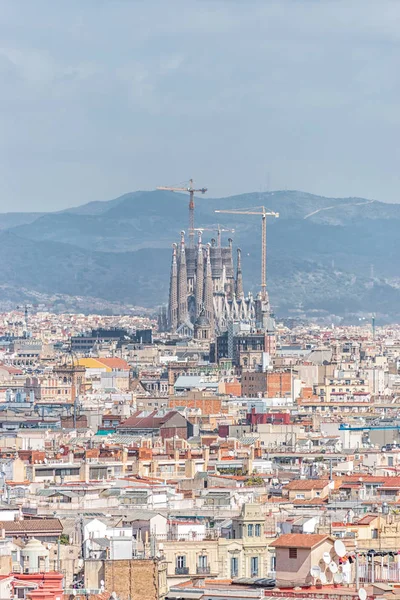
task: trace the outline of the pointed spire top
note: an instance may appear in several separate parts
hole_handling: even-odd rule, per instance
[[[181,250],[182,254],[185,250],[185,231],[182,230],[181,233],[181,243],[180,241]]]
[[[172,245],[173,250],[172,255],[172,266],[171,264],[172,270],[172,275],[176,275],[177,271],[177,245],[178,244],[174,243]]]
[[[198,252],[201,253],[202,251],[202,232],[200,229],[198,232]]]

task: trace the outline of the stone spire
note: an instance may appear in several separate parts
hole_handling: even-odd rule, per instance
[[[178,324],[178,282],[177,259],[177,244],[173,243],[173,248],[170,281],[169,296],[169,312],[168,317],[169,325],[169,329],[174,332],[176,331]]]
[[[187,322],[188,318],[188,297],[187,274],[186,260],[185,247],[184,231],[181,232],[180,255],[179,259],[178,282],[178,325]]]
[[[203,304],[203,298],[204,276],[204,256],[203,252],[201,230],[198,233],[198,241],[197,260],[196,279],[195,290],[196,312],[196,318],[200,315],[202,310]]]
[[[204,291],[203,300],[205,312],[205,315],[208,319],[210,323],[211,329],[212,334],[214,330],[214,317],[213,294],[213,289],[212,274],[210,252],[210,247],[208,244],[207,248],[206,267],[204,283]]]
[[[241,260],[241,251],[238,247],[237,252],[237,265],[236,286],[236,296],[237,300],[242,300],[244,296],[243,287],[242,273]]]

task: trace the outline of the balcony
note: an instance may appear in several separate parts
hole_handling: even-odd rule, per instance
[[[217,540],[220,536],[220,532],[218,528],[211,529],[206,529],[205,531],[201,532],[192,531],[188,533],[179,533],[175,531],[170,531],[166,534],[156,534],[156,537],[159,542],[170,541],[195,542],[213,540]]]
[[[196,570],[196,574],[199,575],[210,575],[211,570],[210,567],[211,566],[197,566]]]
[[[189,567],[176,567],[175,570],[175,575],[188,575],[189,573]]]

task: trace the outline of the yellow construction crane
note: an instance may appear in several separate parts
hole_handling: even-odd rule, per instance
[[[203,194],[207,192],[207,188],[194,189],[193,185],[194,185],[193,179],[190,179],[188,187],[158,186],[157,190],[169,191],[178,192],[189,192],[189,247],[194,247],[194,210],[195,206],[194,199],[194,193],[198,192]]]
[[[244,209],[219,210],[215,210],[216,213],[244,215],[262,215],[262,233],[261,264],[261,295],[263,300],[265,300],[267,296],[266,283],[266,258],[267,260],[266,251],[267,248],[266,243],[266,218],[270,216],[278,218],[280,213],[270,211],[263,206],[259,207]]]
[[[221,233],[226,232],[235,233],[235,229],[231,229],[221,228],[219,224],[218,223],[217,227],[205,228],[195,228],[194,231],[198,231],[202,233],[204,231],[208,231],[217,232],[217,244],[219,248],[221,245]]]

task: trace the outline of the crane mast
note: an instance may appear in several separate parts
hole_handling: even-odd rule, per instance
[[[266,237],[266,216],[263,212],[262,217],[262,238],[261,245],[262,243],[261,262],[261,294],[262,300],[266,299],[267,292],[266,285],[266,279],[267,275],[266,270],[266,251],[267,245],[266,247],[267,242]]]
[[[261,215],[262,219],[261,262],[261,297],[264,302],[267,298],[267,246],[266,217],[271,216],[277,218],[279,217],[279,213],[267,210],[264,206],[254,208],[246,209],[216,210],[214,211],[218,213],[244,215]]]
[[[194,196],[195,192],[201,193],[203,194],[207,192],[207,188],[195,189],[193,179],[190,179],[188,187],[161,186],[157,186],[157,190],[177,192],[189,192],[189,247],[194,249],[194,213],[195,205]]]

